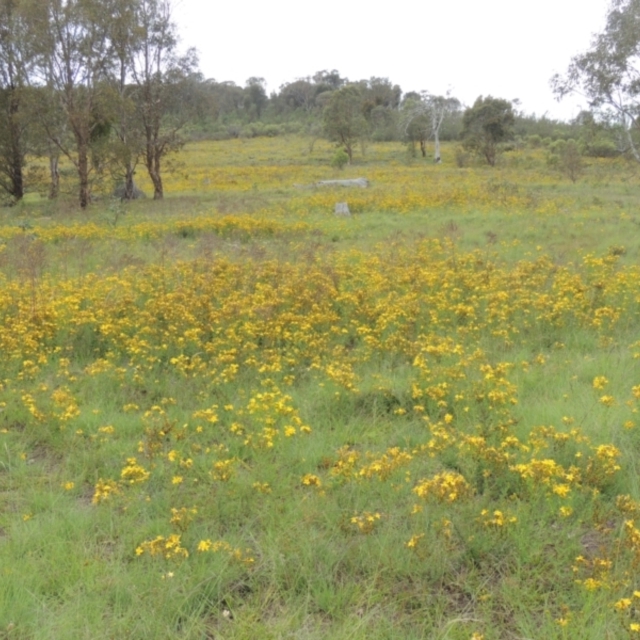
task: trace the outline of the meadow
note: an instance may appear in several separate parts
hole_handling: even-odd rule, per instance
[[[442,166],[409,156],[399,144],[372,144],[343,172],[330,167],[331,145],[293,137],[192,143],[176,158],[163,201],[140,200],[126,205],[104,195],[85,213],[66,197],[55,203],[33,196],[0,216],[0,639],[408,639],[615,639],[640,637],[640,416],[640,203],[637,167],[623,160],[591,160],[575,185],[547,165],[545,149],[520,148],[505,154],[497,166],[457,166],[453,146],[444,146]],[[372,182],[368,189],[315,188],[317,180],[363,176]],[[348,201],[353,217],[336,218],[332,210],[338,201]],[[140,174],[139,187],[152,192]]]

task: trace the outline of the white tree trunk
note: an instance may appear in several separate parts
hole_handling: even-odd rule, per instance
[[[445,111],[444,107],[438,109],[434,103],[431,107],[432,123],[432,130],[435,144],[434,155],[434,162],[438,164],[441,163],[441,158],[439,134],[439,130],[442,124],[445,115]]]
[[[434,133],[435,144],[434,155],[434,162],[438,164],[441,163],[440,144],[438,130],[435,130]]]

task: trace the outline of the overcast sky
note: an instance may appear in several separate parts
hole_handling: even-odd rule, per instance
[[[195,46],[200,53],[200,65],[205,77],[223,81],[231,80],[242,86],[251,75],[266,78],[269,93],[281,85],[324,69],[335,69],[353,81],[373,76],[387,77],[405,91],[422,90],[443,94],[449,89],[468,106],[480,94],[521,101],[520,110],[566,120],[576,115],[582,103],[578,99],[556,102],[549,85],[550,76],[566,69],[572,56],[588,48],[593,34],[603,30],[608,0],[538,0],[531,2],[512,0],[393,0],[389,2],[353,0],[325,0],[313,3],[290,0],[255,0],[212,2],[204,0],[176,0],[175,14],[184,47]]]

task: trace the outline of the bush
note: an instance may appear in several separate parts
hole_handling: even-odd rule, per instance
[[[579,144],[573,139],[567,140],[558,140],[551,144],[549,148],[548,165],[557,169],[574,183],[575,183],[584,171],[584,165],[581,150]]]
[[[505,152],[514,151],[520,150],[524,148],[525,144],[521,137],[517,136],[512,140],[504,143],[500,144],[500,149]]]
[[[608,140],[595,140],[587,145],[585,151],[586,156],[600,158],[611,158],[619,156],[619,152],[614,143]]]
[[[241,130],[240,137],[245,138],[252,138],[259,137],[261,133],[262,129],[262,125],[259,123],[251,123],[244,126]]]
[[[305,128],[303,123],[295,121],[288,121],[280,125],[280,127],[283,131],[284,134],[292,134],[294,135],[299,134],[303,134]]]
[[[542,138],[540,135],[536,134],[532,134],[527,137],[527,142],[531,148],[538,148],[542,146]]]
[[[242,132],[242,126],[236,123],[232,123],[227,126],[227,133],[230,138],[239,138]]]
[[[567,141],[560,139],[556,140],[549,144],[548,149],[551,154],[560,155],[563,151],[566,146]]]
[[[263,135],[267,137],[277,137],[283,133],[283,128],[279,125],[271,124],[264,126]]]
[[[331,167],[338,169],[343,169],[345,165],[349,162],[349,158],[347,153],[340,147],[335,153],[331,160]]]
[[[392,142],[398,140],[398,130],[397,125],[393,124],[378,128],[374,130],[371,136],[372,141],[377,142]]]
[[[265,124],[261,122],[254,122],[247,124],[241,129],[240,136],[244,138],[271,137],[276,137],[285,133],[286,133],[285,129],[282,125],[274,124]]]
[[[456,147],[455,157],[456,163],[459,168],[463,168],[468,166],[470,161],[470,154],[467,152],[461,146]]]

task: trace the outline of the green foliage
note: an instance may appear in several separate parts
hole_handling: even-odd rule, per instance
[[[575,137],[575,129],[572,123],[559,121],[545,116],[538,117],[534,115],[526,115],[521,113],[514,114],[515,120],[513,129],[516,136],[521,136],[526,139],[536,135],[542,138],[548,137],[552,139]]]
[[[599,138],[599,139],[591,140],[585,147],[585,155],[596,158],[614,158],[620,156],[620,151],[614,142],[608,139]]]
[[[415,155],[415,146],[418,142],[422,157],[426,157],[426,144],[431,135],[431,121],[427,114],[421,113],[410,119],[409,123],[405,127],[405,138],[412,155]]]
[[[268,98],[265,87],[266,86],[266,82],[264,78],[252,77],[247,80],[245,91],[245,108],[254,110],[256,118],[260,119],[268,102]]]
[[[325,133],[328,139],[342,145],[349,159],[350,164],[353,160],[353,146],[367,134],[367,122],[362,113],[362,96],[359,88],[353,85],[348,85],[332,93],[323,114],[324,127]]]
[[[549,146],[549,164],[557,169],[574,183],[584,173],[584,164],[581,150],[578,143],[572,139],[566,140],[557,140]]]
[[[30,71],[34,54],[34,34],[28,30],[23,6],[14,0],[0,0],[0,188],[12,203],[20,201],[25,193],[25,170],[27,153],[33,149],[35,136],[34,131],[35,127],[29,121],[30,103],[34,96],[34,92],[28,89]]]
[[[422,157],[426,157],[426,144],[428,139],[434,139],[434,161],[439,164],[442,160],[440,142],[442,138],[441,133],[444,123],[451,124],[456,122],[460,112],[460,101],[448,94],[444,96],[432,95],[425,91],[420,94],[409,94],[403,102],[400,120],[402,133],[409,146],[410,153],[415,156],[415,144],[419,142]],[[444,137],[451,139],[449,131]]]
[[[342,147],[336,150],[336,151],[331,160],[331,166],[337,169],[343,169],[345,165],[349,163],[349,157]]]
[[[604,30],[595,36],[590,49],[586,52],[575,56],[564,76],[556,75],[552,80],[555,92],[560,98],[572,93],[577,93],[587,98],[591,106],[607,118],[613,116],[617,121],[624,136],[627,148],[636,161],[640,162],[640,147],[638,146],[640,105],[640,84],[638,80],[638,51],[640,47],[640,2],[636,0],[611,0]]]
[[[511,139],[513,135],[513,127],[515,120],[512,104],[508,100],[480,96],[475,102],[473,106],[464,111],[463,120],[462,143],[465,148],[484,157],[489,165],[494,166],[501,144]]]
[[[380,142],[397,140],[398,134],[398,114],[396,110],[385,106],[376,106],[368,113],[368,123],[370,131],[370,140]]]
[[[538,134],[532,134],[527,137],[527,143],[533,148],[538,148],[542,146],[542,137]]]
[[[567,144],[567,141],[560,139],[562,140],[557,140],[552,142],[548,147],[550,154],[558,156],[565,148]]]
[[[470,161],[470,154],[461,146],[456,146],[455,151],[455,157],[456,165],[460,168],[464,168],[468,166]]]
[[[271,124],[264,124],[260,122],[253,122],[241,128],[238,135],[245,138],[268,137],[274,137],[281,135],[285,132],[285,127],[281,125]],[[239,137],[237,136],[231,136],[234,137]]]

